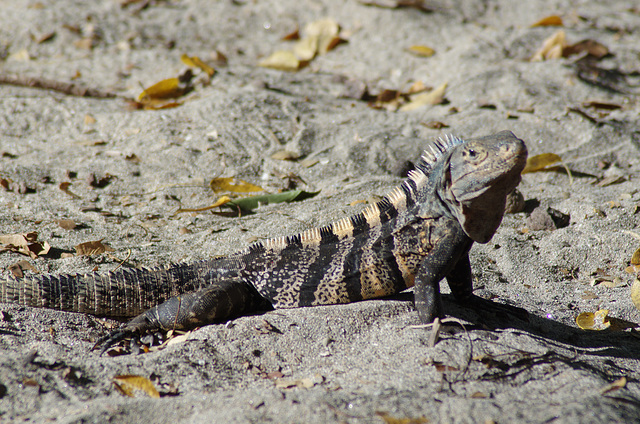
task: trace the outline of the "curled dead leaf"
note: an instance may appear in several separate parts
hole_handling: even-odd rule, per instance
[[[576,322],[579,327],[584,330],[592,330],[597,331],[604,330],[610,327],[610,323],[607,316],[609,312],[608,310],[599,310],[594,313],[590,312],[584,312],[579,314],[576,318]]]
[[[556,15],[552,15],[546,17],[531,25],[531,27],[550,26],[563,26],[563,21],[561,17]]]
[[[150,380],[144,377],[136,375],[120,375],[114,377],[113,381],[116,388],[123,394],[130,397],[138,397],[140,393],[144,393],[148,396],[154,398],[159,398],[160,394]]]
[[[446,82],[438,87],[428,92],[412,95],[409,102],[405,105],[401,106],[399,110],[405,112],[414,110],[426,105],[434,105],[439,104],[443,102],[445,93],[448,83]]]
[[[264,191],[264,189],[260,187],[239,179],[233,178],[215,178],[211,180],[210,185],[211,189],[216,193],[223,191],[238,193],[242,193],[257,192]]]
[[[633,283],[631,288],[630,295],[632,301],[635,307],[640,311],[640,280],[636,279]]]
[[[303,67],[304,65],[292,51],[280,50],[276,51],[266,58],[262,60],[258,63],[258,66],[274,69],[286,71],[296,71]]]
[[[0,235],[0,251],[6,250],[22,254],[31,257],[33,260],[39,256],[46,255],[50,249],[50,245],[45,241],[37,242],[38,232],[30,232],[28,233],[14,234]]]
[[[76,254],[78,256],[85,256],[101,254],[107,252],[111,252],[115,250],[105,243],[102,243],[102,240],[92,241],[81,243],[75,246]]]
[[[625,387],[627,383],[627,377],[623,376],[611,383],[601,389],[600,393],[603,394],[618,390]]]
[[[523,174],[534,172],[542,171],[549,166],[557,163],[562,161],[562,159],[559,155],[552,153],[545,153],[533,156],[532,156],[527,159],[526,165],[522,173]]]
[[[556,59],[562,57],[563,53],[563,49],[567,46],[566,38],[566,34],[564,30],[560,30],[545,39],[542,45],[534,54],[530,60],[534,62],[552,59]]]
[[[231,202],[232,199],[228,196],[224,195],[225,196],[222,196],[215,202],[213,204],[206,207],[200,208],[181,208],[176,211],[174,215],[179,213],[188,212],[201,212],[213,209],[221,206],[227,203]]]

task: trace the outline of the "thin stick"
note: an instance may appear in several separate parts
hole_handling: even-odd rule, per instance
[[[81,86],[76,84],[25,76],[0,74],[0,84],[43,89],[51,90],[68,95],[83,97],[106,98],[115,98],[119,95],[109,92]]]

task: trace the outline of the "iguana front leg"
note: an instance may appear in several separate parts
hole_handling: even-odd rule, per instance
[[[216,282],[198,291],[172,297],[163,303],[148,310],[133,319],[120,328],[99,339],[94,348],[102,345],[102,353],[115,343],[127,337],[144,334],[154,330],[188,329],[221,321],[252,310],[267,309],[270,305],[253,288],[242,282],[232,280]]]
[[[445,235],[434,243],[433,248],[423,260],[418,270],[415,278],[414,299],[420,321],[424,323],[430,323],[437,317],[441,317],[443,313],[439,282],[446,276],[452,291],[457,298],[465,298],[471,295],[472,286],[471,271],[468,253],[473,242],[466,236],[460,227],[456,224],[444,229]]]

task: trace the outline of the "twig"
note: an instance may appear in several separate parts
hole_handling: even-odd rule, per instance
[[[107,98],[115,98],[119,96],[110,92],[100,90],[81,86],[76,84],[25,76],[0,74],[0,84],[11,85],[25,87],[44,89],[56,91],[68,95],[82,97]]]

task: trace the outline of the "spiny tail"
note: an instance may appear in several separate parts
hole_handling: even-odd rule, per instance
[[[175,265],[168,268],[133,269],[122,269],[114,272],[66,275],[47,275],[31,277],[20,280],[10,277],[0,281],[0,303],[12,303],[26,306],[47,308],[110,317],[134,317],[148,309],[165,301],[173,296],[201,289],[210,283],[209,278],[211,267],[210,260],[186,265]]]

